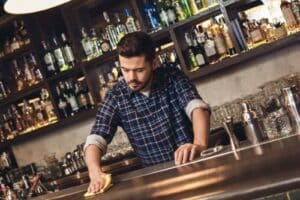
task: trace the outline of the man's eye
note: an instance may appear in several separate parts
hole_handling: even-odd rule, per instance
[[[140,72],[139,73],[144,71],[144,69],[137,69],[136,72]]]

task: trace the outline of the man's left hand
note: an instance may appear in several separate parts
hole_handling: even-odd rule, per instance
[[[200,152],[205,149],[200,145],[189,143],[187,143],[182,145],[175,151],[174,156],[175,164],[178,165],[186,163],[186,162],[194,160],[195,157],[197,153],[201,153]]]

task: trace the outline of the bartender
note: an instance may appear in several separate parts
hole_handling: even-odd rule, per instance
[[[101,169],[100,159],[106,152],[107,144],[110,143],[119,125],[126,133],[131,144],[136,154],[146,167],[148,166],[172,160],[174,159],[176,165],[182,164],[192,160],[203,150],[207,148],[208,141],[210,110],[208,104],[204,102],[198,93],[195,87],[183,73],[176,67],[172,65],[161,67],[158,64],[155,49],[155,44],[149,35],[143,32],[134,32],[128,34],[122,38],[118,44],[117,49],[123,78],[107,93],[103,104],[99,109],[97,113],[95,122],[87,139],[85,145],[85,155],[91,181],[87,192],[97,193],[104,185],[104,174]]]

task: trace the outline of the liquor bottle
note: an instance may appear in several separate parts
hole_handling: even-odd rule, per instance
[[[188,0],[188,2],[190,9],[192,15],[195,15],[199,13],[200,11],[198,8],[198,6],[195,0]]]
[[[112,68],[112,73],[116,81],[119,81],[122,76],[121,70],[120,66],[119,61],[115,61],[114,64],[114,66]]]
[[[202,67],[208,64],[207,57],[206,59],[205,51],[202,45],[198,43],[197,42],[196,38],[194,35],[192,38],[193,48],[193,52],[195,56],[197,63],[198,67]]]
[[[202,3],[203,3],[202,0],[195,0],[195,2],[196,6],[199,11],[199,13],[201,9],[205,8]]]
[[[105,53],[111,51],[111,48],[108,37],[106,32],[104,32],[101,34],[100,43],[102,52]]]
[[[35,84],[35,77],[34,72],[31,68],[30,70],[30,67],[25,56],[24,58],[23,56],[24,70],[25,79],[28,85],[31,86]]]
[[[23,41],[25,45],[29,44],[31,41],[31,40],[28,33],[27,29],[25,27],[24,21],[22,20],[20,21],[19,32]]]
[[[99,56],[103,55],[101,48],[101,44],[100,40],[97,35],[96,32],[95,28],[92,28],[90,29],[91,33],[91,40],[93,49],[93,53],[95,57],[99,57]]]
[[[57,117],[55,113],[54,112],[54,108],[52,103],[50,99],[49,91],[44,88],[42,88],[40,94],[42,110],[46,112],[47,118],[49,121],[53,121],[57,119]]]
[[[165,0],[165,3],[167,11],[168,18],[169,24],[174,24],[178,21],[177,20],[175,9],[172,4],[171,0]]]
[[[296,18],[294,12],[293,14],[292,4],[286,0],[281,0],[281,2],[280,7],[283,14],[284,18],[286,22],[286,24],[289,30],[292,30],[298,26],[298,22]]]
[[[133,32],[137,31],[137,26],[136,28],[135,20],[131,14],[130,13],[129,9],[127,8],[125,8],[124,11],[126,18],[125,24],[127,28],[128,32]]]
[[[45,42],[47,41],[43,41],[41,42],[44,52],[43,60],[46,66],[46,72],[48,77],[52,76],[56,74],[57,74],[58,71],[56,67],[56,63],[55,58],[50,49],[47,43]]]
[[[153,3],[151,0],[143,0],[143,11],[145,16],[147,20],[148,27],[150,30],[151,31],[156,31],[161,29],[161,25],[158,18],[159,18]]]
[[[105,30],[109,39],[110,44],[112,48],[112,49],[116,49],[118,41],[118,36],[116,28],[113,23],[111,23],[108,13],[104,11],[103,14],[104,19],[106,22]]]
[[[25,77],[24,75],[18,66],[18,64],[16,60],[14,58],[12,61],[14,72],[14,78],[16,82],[16,87],[17,91],[23,90],[26,86]]]
[[[3,98],[7,98],[8,94],[7,90],[3,82],[4,81],[0,81],[0,100],[5,99]]]
[[[294,14],[296,17],[298,24],[300,23],[300,4],[299,0],[293,0],[291,1],[292,9],[292,10]]]
[[[7,110],[6,114],[8,122],[9,123],[11,128],[12,128],[12,133],[14,136],[15,137],[17,136],[19,131],[18,130],[16,125],[15,120],[13,116],[12,109],[11,111],[10,106]]]
[[[227,54],[227,50],[224,38],[219,25],[216,21],[214,17],[211,18],[211,23],[210,30],[213,36],[213,38],[215,42],[217,53],[222,57],[226,55]]]
[[[203,47],[206,40],[206,36],[204,32],[202,31],[201,33],[198,29],[196,25],[195,27],[193,27],[192,31],[195,37],[196,37],[197,43],[202,45]]]
[[[189,6],[189,4],[188,0],[179,0],[180,3],[183,9],[187,16],[188,17],[192,16],[192,12]]]
[[[32,107],[26,99],[23,100],[22,109],[22,117],[24,120],[25,125],[29,130],[33,128],[36,123],[35,119],[32,117],[34,116],[33,113],[33,109]]]
[[[75,114],[79,112],[79,108],[78,103],[77,101],[74,93],[75,93],[72,82],[68,80],[66,81],[65,82],[66,89],[65,92],[65,96],[70,105],[73,112]]]
[[[56,86],[55,89],[56,89],[56,93],[58,97],[58,101],[57,103],[60,115],[64,118],[66,118],[71,116],[74,114],[71,111],[70,105],[69,104],[64,96],[61,91],[61,86]],[[59,85],[61,84],[63,85],[62,81],[61,83],[60,81]]]
[[[210,0],[201,0],[202,8],[207,8],[209,6],[209,2],[208,1]]]
[[[15,36],[20,46],[23,46],[24,44],[24,40],[23,42],[22,38],[20,34],[18,22],[19,21],[15,20],[13,21],[14,31],[14,38]]]
[[[76,82],[75,85],[75,92],[77,100],[79,105],[80,111],[87,110],[89,109],[88,102],[88,96],[86,96],[86,94],[83,90],[83,88],[80,83],[81,82]]]
[[[10,48],[12,52],[13,52],[20,48],[20,45],[16,37],[13,37],[12,41],[10,45]]]
[[[116,27],[117,39],[118,43],[128,32],[126,25],[122,23],[120,18],[119,13],[116,12],[114,15],[115,17]]]
[[[165,4],[166,3],[162,0],[158,0],[156,4],[156,8],[160,18],[160,20],[163,26],[168,27],[169,25],[169,21],[167,11]]]
[[[66,36],[65,33],[61,33],[61,37],[63,42],[63,52],[65,56],[66,60],[68,66],[72,68],[73,67],[75,67],[75,61],[76,63],[74,56],[71,46],[71,43],[68,41]]]
[[[180,21],[182,21],[186,19],[188,17],[180,3],[179,0],[172,0],[172,4],[175,9],[176,15],[177,15],[177,19]]]
[[[260,26],[258,25],[257,24],[255,20],[252,20],[254,21],[248,23],[249,25],[249,30],[250,38],[253,44],[264,41],[265,39],[264,34]]]
[[[3,50],[5,55],[7,55],[13,52],[11,48],[11,47],[8,37],[5,41]]]
[[[41,71],[37,64],[37,62],[34,55],[31,53],[29,54],[29,58],[28,62],[30,66],[30,68],[35,77],[35,84],[38,83],[43,80],[43,76]]]
[[[188,32],[185,32],[185,40],[188,47],[187,48],[188,61],[189,65],[190,71],[195,71],[199,69],[195,54],[194,53],[192,43],[192,41]]]
[[[233,42],[229,33],[229,31],[228,27],[225,22],[225,20],[222,16],[222,18],[220,18],[220,26],[222,33],[224,37],[225,42],[227,49],[228,54],[230,55],[234,55],[236,52],[234,47]]]
[[[24,121],[21,115],[14,104],[12,104],[11,107],[10,106],[13,115],[14,121],[15,119],[15,123],[16,129],[19,131],[17,132],[21,132],[27,128],[25,125]]]
[[[47,121],[46,116],[42,113],[42,109],[40,104],[39,101],[40,99],[38,98],[34,98],[36,99],[31,100],[31,102],[33,106],[34,110],[34,114],[36,121],[36,122],[35,126],[40,127],[38,126],[43,126]]]
[[[6,140],[10,140],[15,138],[16,134],[15,136],[15,132],[12,122],[10,121],[5,113],[3,113],[2,116],[3,127],[4,135],[6,136]]]
[[[61,72],[65,71],[70,69],[70,67],[67,63],[66,59],[63,52],[63,48],[59,45],[56,37],[53,37],[52,39],[53,43],[54,55],[56,59],[59,70]]]
[[[109,73],[107,73],[108,80],[107,84],[108,88],[112,89],[117,83],[118,79],[116,78],[115,77],[110,71]]]
[[[205,52],[207,56],[209,63],[213,63],[217,61],[219,57],[218,52],[217,54],[216,48],[215,41],[209,36],[207,32],[204,33],[206,38],[204,45]],[[198,26],[198,29],[201,34],[203,31],[202,26]]]
[[[88,59],[93,57],[93,45],[90,38],[87,33],[84,27],[82,27],[81,30],[82,39],[81,40],[81,44],[83,48],[85,55]]]
[[[99,92],[100,102],[102,102],[103,103],[107,92],[108,92],[109,89],[103,75],[101,74],[100,73],[98,77],[99,81]]]
[[[3,113],[2,116],[2,126],[3,134],[5,138],[5,140],[9,140],[14,138],[14,137],[12,133],[13,132],[12,129],[11,125],[9,123],[5,113]]]

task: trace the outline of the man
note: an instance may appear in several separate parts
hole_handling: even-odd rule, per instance
[[[87,138],[85,146],[86,161],[88,168],[91,182],[88,189],[89,192],[97,192],[102,188],[104,183],[103,178],[104,174],[101,170],[100,163],[100,157],[105,154],[107,144],[111,141],[118,126],[122,127],[128,136],[129,140],[137,155],[146,166],[168,161],[174,159],[176,164],[181,164],[193,160],[196,154],[207,148],[207,144],[209,128],[209,120],[210,112],[209,107],[201,98],[196,89],[182,72],[174,66],[162,67],[157,66],[155,51],[155,46],[150,36],[143,32],[135,32],[128,34],[122,38],[117,47],[121,69],[124,79],[122,80],[107,93],[103,106],[99,110],[97,114],[95,123],[92,128],[91,133]]]

